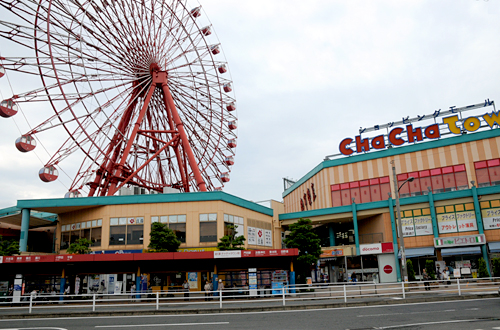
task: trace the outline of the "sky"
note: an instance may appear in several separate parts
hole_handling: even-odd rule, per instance
[[[468,0],[411,1],[327,0],[323,1],[269,0],[236,1],[231,0],[199,0],[221,43],[233,81],[238,108],[238,144],[230,181],[223,191],[251,201],[273,200],[282,201],[283,178],[299,179],[330,155],[339,153],[338,145],[344,138],[357,136],[359,128],[399,121],[402,117],[429,114],[438,109],[480,103],[487,99],[499,101],[500,53],[500,1]],[[43,165],[40,159],[47,160],[43,152],[22,154],[13,145],[20,133],[16,128],[24,119],[21,115],[8,119],[0,118],[0,208],[14,206],[19,199],[49,198],[63,197],[67,190],[67,182],[42,183],[38,178],[38,171]],[[62,137],[45,135],[43,142],[48,148],[56,146]],[[0,96],[5,98],[12,92],[4,77],[0,81]],[[36,108],[25,114],[29,119],[36,117]],[[21,87],[36,85],[28,77]],[[0,39],[0,51],[9,44]]]

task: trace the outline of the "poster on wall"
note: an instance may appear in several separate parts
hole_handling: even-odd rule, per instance
[[[270,230],[264,230],[265,242],[265,246],[272,247],[272,231]]]
[[[496,229],[500,229],[500,208],[494,208],[490,209],[482,210],[482,215],[484,227],[485,230]]]
[[[432,223],[432,219],[430,215],[425,215],[427,216],[423,216],[415,217],[414,220],[415,232],[416,236],[432,235],[433,233]]]
[[[247,234],[248,244],[253,245],[257,244],[256,243],[256,228],[252,227],[247,227]]]
[[[190,289],[198,289],[198,273],[196,272],[188,272],[188,282]]]
[[[256,228],[256,233],[257,243],[255,244],[262,246],[264,246],[264,230],[260,228]]]
[[[456,216],[458,228],[459,233],[460,232],[475,231],[477,230],[477,225],[475,216],[474,211],[466,211],[464,212],[456,212]]]
[[[414,225],[413,218],[405,218],[401,219],[403,237],[414,236],[415,236],[415,230]]]
[[[457,224],[455,216],[455,213],[448,213],[446,214],[438,214],[437,217],[438,227],[439,233],[455,233],[458,231],[457,228]]]

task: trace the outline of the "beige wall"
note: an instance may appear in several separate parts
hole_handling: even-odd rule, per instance
[[[389,176],[391,181],[391,190],[394,197],[394,184],[392,178],[392,168],[391,161],[395,160],[396,173],[405,173],[454,165],[465,164],[468,181],[476,180],[474,166],[474,162],[489,159],[500,158],[500,137],[487,139],[432,149],[354,163],[323,169],[284,198],[285,213],[301,212],[300,200],[307,193],[307,189],[311,189],[311,183],[315,187],[317,198],[310,206],[307,202],[307,210],[312,210],[332,207],[330,185]]]
[[[84,221],[102,219],[102,239],[101,246],[92,248],[97,251],[104,250],[139,249],[146,249],[149,244],[149,240],[152,216],[173,215],[186,214],[186,243],[181,244],[180,248],[216,247],[218,242],[199,242],[200,233],[199,218],[199,214],[210,213],[217,213],[217,241],[224,235],[224,214],[228,214],[244,218],[244,228],[245,238],[247,235],[247,220],[251,219],[268,223],[272,228],[274,222],[279,223],[277,213],[273,222],[273,217],[254,211],[228,203],[221,201],[202,201],[200,202],[157,203],[145,204],[111,205],[60,214],[57,229],[57,241],[56,245],[59,249],[61,236],[61,226],[74,223],[80,223]],[[144,241],[144,245],[117,245],[109,246],[109,234],[110,218],[114,217],[144,217]],[[255,246],[249,246],[246,241],[245,248],[268,249],[273,247]],[[274,238],[272,244],[276,244]],[[275,205],[278,209],[280,205]]]

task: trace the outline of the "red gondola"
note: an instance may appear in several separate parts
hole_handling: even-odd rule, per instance
[[[214,45],[210,47],[210,49],[212,53],[213,54],[215,55],[220,53],[220,49],[219,45]]]
[[[201,7],[195,7],[197,8],[193,8],[190,12],[192,16],[196,18],[201,16]]]
[[[6,118],[8,118],[14,115],[18,112],[18,107],[16,103],[11,99],[7,99],[9,100],[3,100],[0,104],[0,116]]]
[[[219,66],[218,69],[219,73],[221,73],[222,74],[227,72],[227,68],[225,64],[223,64]]]
[[[34,150],[36,146],[36,142],[34,138],[30,135],[24,135],[15,140],[17,141],[15,143],[17,149],[22,152],[28,152]]]
[[[45,182],[50,182],[55,181],[58,177],[58,171],[52,164],[51,166],[47,166],[41,169],[40,168],[39,175],[40,179]]]
[[[205,26],[207,27],[203,27],[201,30],[202,34],[205,36],[211,35],[212,31],[211,33],[211,27],[209,26]]]
[[[234,102],[230,102],[232,103],[228,103],[226,107],[228,111],[232,111],[236,110],[236,103]]]
[[[77,198],[82,197],[82,194],[77,190],[74,190],[67,192],[64,197],[65,198]]]
[[[226,157],[224,162],[226,163],[224,164],[230,165],[234,165],[234,157],[232,156],[228,156],[229,157]]]
[[[228,142],[228,146],[231,148],[235,148],[237,144],[236,141],[236,139],[230,139]]]
[[[237,124],[236,120],[232,121],[231,121],[228,123],[229,129],[233,130],[237,128]]]
[[[230,180],[229,173],[227,172],[223,173],[221,175],[221,180],[224,182],[229,182]]]
[[[228,84],[224,84],[223,88],[226,93],[227,93],[232,91],[232,87],[230,83],[226,83]]]

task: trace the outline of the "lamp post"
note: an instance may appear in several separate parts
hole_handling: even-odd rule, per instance
[[[408,279],[406,263],[406,258],[404,245],[404,241],[402,227],[400,209],[399,190],[408,182],[412,182],[414,179],[414,177],[409,177],[398,187],[395,165],[394,160],[391,161],[393,174],[393,178],[396,197],[396,205],[397,219],[398,229],[399,243],[401,254],[401,265],[403,281],[407,281]]]

